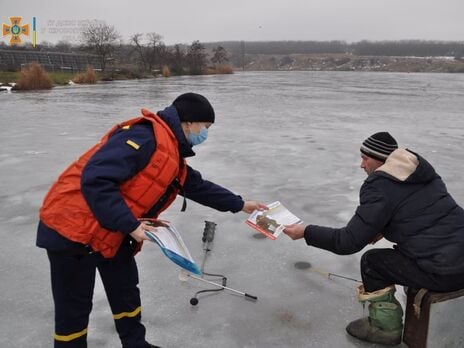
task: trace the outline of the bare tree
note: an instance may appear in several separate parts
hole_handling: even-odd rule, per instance
[[[144,34],[138,33],[133,35],[130,39],[130,43],[134,45],[135,47],[134,49],[137,53],[139,57],[141,65],[142,65],[142,70],[147,70],[147,65],[148,67],[146,56],[146,50],[142,42],[142,35]]]
[[[177,75],[181,75],[185,73],[184,69],[185,59],[185,54],[183,49],[181,45],[179,44],[175,44],[172,50],[168,50],[167,52],[169,57],[170,57],[168,61],[172,72]]]
[[[142,66],[142,70],[146,71],[147,70],[152,71],[154,67],[159,67],[162,63],[163,55],[167,49],[162,41],[162,36],[154,32],[145,35],[138,33],[133,35],[130,39],[130,43],[135,46],[134,49],[137,53],[139,57]]]
[[[159,66],[168,65],[169,59],[171,55],[170,50],[163,42],[160,42],[157,49],[158,59],[158,64]]]
[[[211,62],[214,64],[223,64],[229,61],[227,52],[224,47],[220,46],[218,46],[214,49],[213,50],[213,57],[211,58]]]
[[[206,66],[206,54],[204,53],[205,47],[197,40],[191,44],[188,50],[187,57],[186,55],[187,64],[190,74],[202,74]]]
[[[161,50],[164,45],[162,41],[162,36],[154,32],[147,34],[148,48],[149,46],[148,59],[149,68],[151,71],[154,67],[158,66],[159,67],[161,63]]]
[[[100,59],[101,69],[105,72],[106,64],[115,48],[118,39],[120,39],[120,36],[113,26],[108,25],[103,22],[94,22],[96,23],[91,23],[84,29],[82,33],[82,37],[83,45],[85,46],[101,58]]]

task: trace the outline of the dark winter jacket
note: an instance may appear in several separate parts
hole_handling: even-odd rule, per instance
[[[146,166],[152,154],[156,148],[156,140],[153,136],[151,125],[147,123],[134,126],[127,130],[116,132],[101,149],[97,151],[89,161],[84,169],[81,180],[82,190],[87,202],[91,202],[92,212],[102,226],[110,230],[119,231],[131,230],[135,229],[132,215],[122,220],[113,217],[130,214],[119,191],[119,185],[132,177]],[[241,197],[223,187],[202,178],[199,172],[188,166],[185,184],[181,192],[185,197],[203,205],[222,211],[238,212],[243,208],[244,202]],[[169,126],[178,140],[180,157],[187,158],[195,155],[182,130],[177,111],[173,105],[157,113]],[[64,250],[79,247],[40,221],[38,228],[37,246],[53,250]],[[156,204],[145,217],[156,216],[161,204]],[[128,139],[140,146],[139,151],[134,151],[127,143]],[[110,211],[107,207],[111,207]]]
[[[338,254],[350,254],[358,252],[371,242],[380,233],[388,240],[397,244],[396,248],[407,257],[415,260],[424,271],[443,275],[464,273],[464,210],[458,205],[447,191],[445,184],[429,163],[422,157],[408,150],[398,149],[389,156],[386,162],[369,176],[361,187],[360,196],[360,205],[346,227],[340,228],[332,228],[313,225],[306,226],[305,237],[307,244],[328,250]]]

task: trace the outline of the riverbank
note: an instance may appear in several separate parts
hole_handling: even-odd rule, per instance
[[[335,71],[369,71],[392,72],[425,72],[448,73],[464,73],[464,60],[457,60],[452,57],[406,57],[384,56],[359,56],[348,54],[294,54],[282,55],[257,54],[253,55],[248,55],[245,63],[244,70],[249,71]]]
[[[160,70],[155,70],[150,73],[136,72],[136,70],[132,68],[122,68],[104,72],[95,72],[92,70],[88,70],[85,72],[64,72],[58,71],[46,72],[47,76],[51,79],[53,86],[66,85],[76,83],[81,84],[90,83],[94,83],[98,81],[128,80],[139,79],[145,79],[159,77],[181,76],[182,75],[171,74],[171,72],[164,69]],[[20,71],[13,72],[9,71],[0,71],[0,90],[4,87],[12,87],[19,82],[21,75]],[[202,75],[233,74],[235,68],[227,64],[219,64],[215,66],[206,68]],[[91,72],[92,77],[90,80],[88,77]]]
[[[63,85],[67,85],[77,77],[78,73],[68,72],[46,72],[52,81],[55,86]],[[105,74],[100,72],[96,72],[96,77],[97,81],[114,80],[125,80],[130,79],[141,78],[138,76],[128,75],[124,73],[111,73]],[[7,84],[18,83],[20,76],[20,72],[0,71],[0,84]],[[145,78],[146,76],[141,77]]]
[[[345,54],[298,54],[278,55],[257,54],[253,55],[247,55],[244,67],[234,67],[230,65],[223,65],[227,68],[208,69],[204,74],[231,74],[234,70],[257,71],[361,71],[384,72],[404,72],[409,73],[413,72],[432,73],[464,73],[464,60],[460,60],[449,57],[402,57],[380,56],[360,56]],[[104,73],[96,71],[96,81],[126,80],[151,78],[164,75],[160,74],[135,74],[130,68]],[[76,73],[70,72],[47,72],[54,86],[71,84],[76,77]],[[11,87],[18,82],[21,72],[0,71],[0,86]]]

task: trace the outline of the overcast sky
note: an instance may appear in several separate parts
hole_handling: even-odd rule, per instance
[[[190,43],[195,40],[203,42],[231,40],[265,41],[276,40],[342,40],[350,42],[364,40],[397,40],[404,39],[455,40],[464,41],[464,0],[265,0],[237,0],[233,1],[211,0],[164,0],[137,0],[127,1],[105,0],[18,0],[0,0],[0,23],[9,23],[8,16],[23,16],[23,23],[32,23],[32,16],[37,18],[38,43],[44,40],[54,42],[64,39],[72,40],[76,39],[76,28],[81,21],[94,19],[103,20],[114,27],[127,40],[131,34],[154,32],[162,35],[166,44],[183,43]]]

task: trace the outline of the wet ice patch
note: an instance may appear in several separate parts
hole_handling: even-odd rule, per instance
[[[299,270],[306,270],[312,267],[310,263],[305,261],[299,261],[294,264],[294,267]]]
[[[45,151],[37,151],[31,150],[28,150],[24,151],[24,154],[27,155],[36,155],[47,154],[47,152]]]
[[[22,160],[16,156],[15,156],[11,154],[4,154],[0,155],[0,166],[12,166],[14,165],[22,162]]]
[[[24,202],[24,196],[20,194],[18,195],[13,195],[6,197],[6,199],[5,200],[8,205],[18,205]]]
[[[6,222],[11,223],[17,224],[22,223],[26,223],[30,222],[31,218],[31,216],[23,215],[19,215],[21,216],[15,216],[11,218],[6,220]]]
[[[264,234],[260,233],[254,233],[252,237],[256,239],[266,239],[266,236]]]

